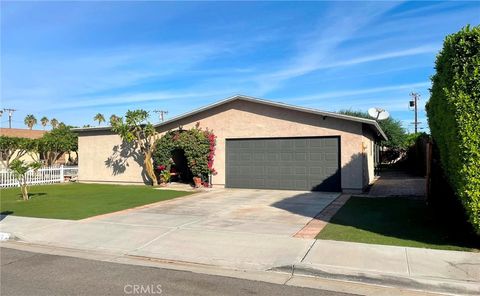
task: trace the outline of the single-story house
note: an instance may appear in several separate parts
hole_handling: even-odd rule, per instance
[[[213,186],[232,188],[280,189],[360,192],[373,181],[375,161],[375,143],[387,138],[375,120],[366,119],[285,104],[241,95],[237,95],[160,123],[154,126],[161,133],[180,128],[189,129],[199,123],[200,127],[211,129],[217,137],[214,165],[217,173],[212,179]],[[135,157],[122,152],[122,142],[120,137],[111,131],[111,127],[77,128],[79,137],[79,182],[126,183],[143,183],[141,162]]]

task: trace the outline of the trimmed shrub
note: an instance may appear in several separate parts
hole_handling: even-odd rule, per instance
[[[468,26],[457,33],[447,36],[444,42],[443,48],[437,57],[435,66],[436,72],[432,79],[431,97],[426,107],[429,125],[433,139],[438,147],[441,162],[445,175],[456,194],[460,199],[472,225],[480,235],[480,101],[480,25],[472,28]]]

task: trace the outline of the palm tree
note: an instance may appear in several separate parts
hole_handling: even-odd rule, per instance
[[[37,119],[33,116],[35,115],[30,114],[26,116],[24,120],[25,126],[26,124],[31,131],[33,127],[33,126],[37,124]]]
[[[104,122],[105,122],[105,118],[103,114],[99,113],[98,113],[94,116],[93,120],[94,118],[94,121],[98,121],[99,127],[103,121]]]
[[[109,119],[110,125],[112,125],[113,127],[114,123],[116,123],[119,119],[119,117],[114,114],[112,114]]]
[[[44,131],[45,129],[45,128],[49,122],[49,119],[45,116],[43,117],[42,117],[40,121],[41,121],[41,126],[42,124]]]
[[[58,125],[59,123],[57,119],[54,118],[50,120],[50,124],[54,130]]]

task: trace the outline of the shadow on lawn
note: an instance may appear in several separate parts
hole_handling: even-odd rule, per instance
[[[41,192],[34,192],[32,193],[30,192],[28,193],[29,199],[30,200],[38,197],[47,195],[47,193]],[[16,196],[18,197],[17,200],[23,201],[23,197],[21,193],[20,193]]]
[[[322,230],[320,237],[326,239],[395,245],[415,246],[424,247],[423,245],[444,246],[448,249],[451,245],[458,248],[475,249],[480,250],[480,237],[475,234],[470,226],[465,222],[452,221],[449,217],[441,214],[430,207],[423,201],[416,198],[396,197],[375,198],[358,196],[352,196],[348,202],[338,211],[330,221],[328,226]],[[307,203],[302,207],[295,206],[294,201],[299,202],[312,197],[307,193],[297,195],[273,204],[276,207],[306,217],[313,217]]]
[[[47,193],[41,192],[37,193],[29,193],[29,198],[32,198],[42,196],[47,195]],[[21,198],[21,195],[20,196]]]
[[[375,233],[387,237],[399,239],[434,245],[450,245],[465,248],[469,248],[480,249],[480,239],[466,223],[461,223],[454,221],[447,216],[443,216],[426,204],[426,202],[415,199],[388,197],[384,198],[352,197],[330,221],[333,224],[353,227],[357,229]],[[385,241],[389,241],[386,237]]]

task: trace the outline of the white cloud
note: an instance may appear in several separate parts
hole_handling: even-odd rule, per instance
[[[280,86],[281,83],[287,80],[307,74],[320,69],[331,63],[332,56],[339,45],[353,37],[357,31],[387,11],[400,3],[385,3],[381,6],[370,3],[357,5],[352,4],[348,6],[344,5],[337,6],[325,17],[321,19],[321,25],[320,23],[313,33],[303,37],[299,44],[299,49],[297,53],[293,58],[286,61],[279,69],[258,75],[255,79],[258,85],[261,93],[266,93]]]
[[[87,93],[96,95],[119,88],[127,88],[152,78],[167,77],[192,68],[196,65],[225,51],[226,45],[212,42],[211,43],[189,44],[164,44],[160,46],[141,46],[102,51],[86,54],[70,54],[62,56],[49,55],[45,56],[38,55],[34,60],[28,60],[20,56],[5,55],[2,69],[2,103],[13,105],[17,108],[41,108],[64,101],[68,101],[73,104],[80,100],[88,99]]]
[[[98,96],[93,98],[89,97],[82,97],[74,102],[61,102],[53,106],[49,106],[47,110],[51,110],[73,108],[81,108],[103,106],[113,106],[125,104],[130,104],[134,105],[149,102],[158,102],[170,100],[178,100],[213,97],[226,93],[228,90],[207,91],[193,90],[187,90],[185,91],[163,91],[141,92],[130,93],[118,95]]]
[[[325,99],[334,98],[348,97],[367,94],[384,92],[391,91],[406,90],[411,91],[419,89],[423,89],[430,86],[431,82],[425,81],[427,82],[423,82],[407,84],[393,85],[377,87],[361,89],[343,91],[327,92],[310,95],[306,96],[294,97],[289,101],[309,101]]]
[[[438,45],[425,45],[427,46],[422,46],[400,50],[398,51],[387,52],[355,58],[347,60],[334,62],[325,64],[318,67],[317,69],[329,68],[345,66],[350,66],[358,64],[376,61],[394,58],[410,56],[428,53],[434,53],[438,51]]]

